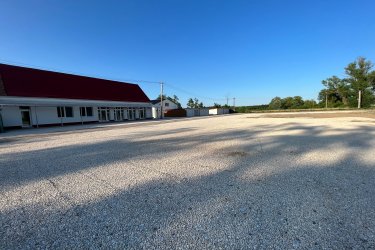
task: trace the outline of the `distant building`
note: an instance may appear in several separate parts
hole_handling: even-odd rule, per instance
[[[216,115],[229,114],[230,112],[228,108],[210,108],[209,110],[209,114],[212,115]]]
[[[4,64],[0,64],[0,114],[3,125],[6,128],[48,126],[53,125],[80,124],[92,122],[101,122],[133,120],[152,118],[152,106],[149,99],[143,91],[137,84],[133,84],[82,76],[29,68],[9,65]]]
[[[152,105],[152,117],[155,118],[160,118],[161,116],[161,101],[159,100],[153,100],[151,101]],[[165,113],[169,110],[177,109],[179,108],[177,104],[172,101],[168,99],[164,100],[163,101],[163,113]]]
[[[203,116],[208,116],[209,114],[209,109],[207,108],[188,108],[184,109],[186,110],[186,117]]]

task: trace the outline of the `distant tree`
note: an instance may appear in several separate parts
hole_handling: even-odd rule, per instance
[[[194,98],[194,108],[198,108],[199,106],[199,100],[196,98]]]
[[[174,94],[172,98],[170,97],[169,97],[171,101],[175,103],[178,107],[179,109],[182,108],[180,101],[179,103],[179,98],[175,95]]]
[[[280,97],[277,97],[273,98],[269,104],[269,109],[274,110],[276,110],[281,109],[282,105],[282,99]]]
[[[187,107],[192,108],[203,108],[204,106],[203,102],[198,102],[200,101],[196,98],[193,99],[191,98],[188,99]]]
[[[369,92],[370,87],[374,88],[375,81],[374,76],[374,71],[372,71],[373,65],[370,61],[363,57],[359,57],[357,60],[351,63],[345,68],[345,72],[348,76],[347,80],[351,87],[356,93],[357,97],[358,97],[360,91],[362,94],[361,106],[369,106],[373,100],[373,93]],[[361,101],[357,98],[357,102]]]
[[[187,107],[190,108],[194,108],[195,106],[194,100],[191,98],[188,99]]]
[[[157,100],[161,100],[161,96],[160,93],[156,99]],[[163,100],[166,100],[167,98],[167,96],[165,95],[163,95]]]
[[[293,107],[294,101],[293,97],[285,97],[287,98],[283,98],[281,104],[281,108],[284,109],[289,109]]]
[[[214,103],[213,107],[217,108],[221,108],[222,106],[220,104],[216,103]]]
[[[293,99],[292,109],[293,108],[295,109],[302,108],[304,104],[304,101],[302,97],[300,96],[294,96]]]
[[[315,100],[305,100],[304,103],[303,108],[306,109],[312,109],[317,107],[317,104]]]

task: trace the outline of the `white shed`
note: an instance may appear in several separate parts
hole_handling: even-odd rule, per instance
[[[229,109],[227,108],[213,108],[209,109],[209,114],[212,115],[216,115],[229,114]]]

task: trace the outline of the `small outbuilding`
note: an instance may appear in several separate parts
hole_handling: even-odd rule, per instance
[[[187,108],[185,109],[186,111],[186,117],[205,116],[208,116],[209,114],[209,109],[207,108]]]
[[[228,108],[210,108],[209,111],[209,115],[219,115],[228,114],[230,113]]]

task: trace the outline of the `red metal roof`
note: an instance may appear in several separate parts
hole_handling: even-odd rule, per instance
[[[139,85],[115,81],[75,75],[69,74],[9,65],[4,64],[0,64],[0,85],[5,89],[5,93],[8,96],[56,98],[76,99],[95,100],[121,101],[126,102],[151,102]],[[0,90],[0,95],[4,94]]]

